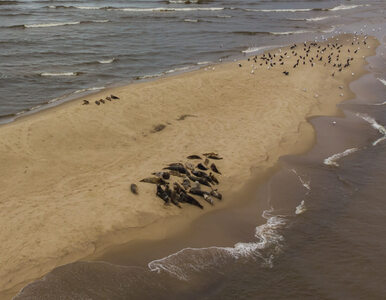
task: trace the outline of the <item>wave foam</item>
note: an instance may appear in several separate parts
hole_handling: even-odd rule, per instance
[[[258,240],[257,242],[243,243],[238,243],[231,247],[216,247],[216,246],[204,248],[185,248],[164,258],[152,261],[148,264],[149,270],[159,272],[164,271],[181,280],[188,280],[190,273],[198,272],[205,269],[214,268],[229,261],[233,262],[243,258],[261,258],[266,265],[272,267],[274,256],[282,250],[284,237],[277,231],[286,225],[287,221],[283,216],[275,216],[271,215],[272,210],[263,212],[263,217],[267,219],[266,223],[257,227],[255,231],[255,236]]]
[[[359,150],[358,148],[351,148],[339,153],[335,154],[329,157],[324,160],[324,164],[327,165],[339,167],[339,165],[337,162],[338,160],[355,152]]]
[[[271,45],[267,46],[253,47],[251,47],[247,49],[242,51],[242,53],[248,54],[258,52],[262,50],[264,50],[276,48],[280,47],[282,46],[276,45]]]
[[[257,12],[304,12],[311,11],[314,9],[310,8],[306,8],[302,9],[245,9],[246,11]]]
[[[197,11],[218,11],[223,10],[226,8],[220,7],[202,7],[182,8],[171,8],[167,7],[149,8],[122,8],[110,7],[105,9],[110,10],[122,11],[133,12],[176,12]]]
[[[384,85],[386,85],[386,80],[381,78],[376,78]]]
[[[303,19],[306,21],[311,22],[315,22],[320,21],[331,18],[332,17],[334,16],[324,16],[326,17],[321,17],[309,18]]]
[[[379,106],[386,105],[386,101],[380,103],[368,104],[370,105]]]
[[[295,31],[279,32],[270,32],[270,34],[277,35],[290,35],[294,34],[311,33],[315,31],[303,30],[298,30],[300,31]]]
[[[56,73],[44,72],[39,74],[41,75],[39,76],[76,76],[80,74],[77,72],[70,72]]]
[[[101,64],[109,64],[114,62],[115,60],[115,58],[110,58],[112,59],[104,60],[99,60],[98,62]]]
[[[308,193],[311,189],[310,184],[310,180],[306,180],[302,178],[303,177],[299,175],[295,169],[291,169],[292,172],[296,175],[303,186],[305,188],[308,190],[307,195]]]
[[[186,66],[185,67],[181,67],[169,70],[164,73],[167,74],[168,74],[181,71],[187,70],[191,68],[192,67]]]
[[[200,21],[197,19],[184,19],[184,22],[188,22],[197,23]]]
[[[364,5],[346,5],[342,4],[333,8],[327,10],[334,11],[345,10],[352,9],[363,6]]]
[[[73,93],[73,94],[84,93],[82,92],[92,91],[101,90],[106,88],[103,86],[101,87],[94,87],[88,88],[77,90],[74,92]]]
[[[380,142],[386,139],[386,129],[381,125],[373,118],[365,114],[363,114],[357,113],[357,116],[360,117],[367,122],[375,129],[379,131],[383,136],[371,144],[374,146],[375,146]]]
[[[75,25],[80,24],[80,21],[76,21],[74,22],[70,22],[54,23],[36,24],[26,24],[21,26],[24,26],[26,28],[38,28],[51,27],[64,26],[71,25]]]
[[[303,199],[300,204],[296,207],[295,212],[296,216],[297,215],[304,213],[307,210],[305,205],[305,201]]]

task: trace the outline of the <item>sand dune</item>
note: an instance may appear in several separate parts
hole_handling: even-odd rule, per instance
[[[304,151],[313,143],[313,130],[305,118],[316,115],[337,113],[336,104],[351,96],[347,84],[364,73],[365,57],[374,54],[378,41],[369,37],[366,44],[372,48],[360,46],[358,53],[347,53],[347,46],[342,48],[342,57],[353,56],[352,66],[332,76],[332,66],[321,63],[301,65],[294,70],[292,66],[298,58],[290,54],[284,66],[276,66],[268,70],[266,65],[261,66],[251,61],[232,62],[203,68],[199,70],[150,82],[134,84],[101,92],[24,118],[0,128],[0,278],[0,290],[17,289],[24,283],[41,276],[56,266],[83,258],[108,246],[140,237],[145,238],[160,238],[171,233],[165,223],[179,220],[180,228],[198,215],[223,206],[233,201],[232,192],[239,190],[254,171],[263,172],[275,164],[281,155]],[[187,155],[214,151],[225,158],[217,163],[223,174],[220,186],[226,196],[222,203],[217,202],[214,208],[204,203],[204,211],[185,204],[181,210],[173,206],[164,207],[162,200],[155,197],[155,186],[138,181],[168,163],[184,160]],[[118,95],[121,99],[97,106],[94,101],[112,94]],[[359,46],[351,46],[352,36],[339,37],[339,41],[353,49]],[[140,189],[138,197],[130,193],[130,183],[136,183]],[[154,132],[153,127],[160,124],[167,125],[162,131]],[[287,50],[283,49],[267,50],[278,55]],[[81,105],[84,98],[90,101],[90,105]],[[194,116],[179,120],[180,116],[186,114]],[[290,72],[289,77],[282,74],[286,70]]]

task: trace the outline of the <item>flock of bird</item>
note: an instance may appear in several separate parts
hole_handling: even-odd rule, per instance
[[[315,64],[323,64],[323,66],[331,66],[336,69],[331,74],[331,76],[335,76],[335,72],[342,72],[342,70],[349,67],[354,59],[353,54],[357,54],[361,46],[365,48],[367,44],[366,40],[368,36],[364,36],[362,40],[360,40],[359,36],[355,36],[351,43],[354,49],[346,48],[343,44],[336,42],[331,42],[323,45],[323,44],[316,42],[305,42],[302,44],[294,44],[285,52],[279,49],[279,53],[265,53],[260,56],[255,56],[247,59],[261,66],[267,66],[268,69],[278,66],[282,66],[291,63],[285,60],[291,58],[291,56],[296,57],[296,62],[288,67],[294,69],[302,65],[309,65],[313,68]],[[290,74],[290,70],[283,70],[283,74],[287,76]],[[238,67],[242,67],[241,62]],[[250,71],[253,75],[254,70]],[[253,66],[255,70],[257,68]]]
[[[182,209],[181,203],[187,203],[198,207],[202,209],[205,207],[195,197],[200,197],[211,205],[214,205],[213,197],[222,200],[222,195],[214,187],[219,184],[219,179],[215,176],[222,175],[213,160],[221,160],[222,158],[216,153],[203,153],[203,157],[196,155],[191,155],[186,158],[190,161],[183,163],[172,163],[167,166],[161,171],[152,173],[153,177],[144,178],[140,182],[153,184],[156,185],[156,196],[163,200],[166,206],[172,204]],[[138,186],[135,184],[131,184],[131,193],[138,195]]]
[[[105,99],[100,99],[95,101],[95,104],[98,105],[105,104],[107,100],[108,101],[119,100],[120,98],[114,95],[110,95],[110,96],[105,97]],[[82,106],[83,105],[89,105],[90,103],[91,102],[87,100],[83,100]]]

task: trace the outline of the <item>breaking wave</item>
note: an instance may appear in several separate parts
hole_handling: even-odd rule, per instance
[[[112,59],[102,60],[97,61],[101,64],[109,64],[114,62],[115,60],[115,58],[110,58]]]
[[[359,150],[358,148],[349,148],[351,149],[346,149],[346,150],[340,153],[334,154],[324,160],[324,164],[327,165],[332,166],[339,167],[339,165],[337,162],[338,160],[355,152]]]
[[[82,21],[62,22],[46,23],[30,24],[14,25],[7,27],[10,28],[21,28],[25,29],[32,28],[46,28],[51,27],[66,26],[83,24],[96,23],[105,23],[110,21],[108,20],[87,20],[86,21]]]
[[[287,223],[285,216],[272,215],[272,210],[264,211],[263,216],[268,222],[255,228],[255,236],[259,241],[247,243],[238,243],[231,247],[216,247],[216,246],[204,248],[185,248],[164,258],[152,261],[148,264],[148,268],[152,271],[159,272],[165,272],[181,280],[187,280],[195,273],[212,268],[216,268],[219,265],[230,262],[234,262],[241,259],[262,259],[264,265],[272,268],[274,256],[282,251],[284,238],[279,231],[285,227]]]
[[[373,146],[375,146],[382,141],[386,139],[386,129],[381,125],[373,118],[365,114],[363,114],[357,113],[357,116],[360,117],[367,122],[375,129],[379,131],[383,136],[372,143]]]
[[[68,76],[76,76],[80,74],[79,72],[66,72],[58,73],[42,72],[44,73],[40,73],[40,76]]]
[[[55,9],[69,9],[92,10],[101,10],[118,11],[141,12],[178,12],[183,11],[181,12],[188,11],[217,11],[224,10],[224,7],[175,7],[177,8],[169,7],[165,7],[145,8],[125,7],[103,6],[66,6],[62,5],[54,6],[56,5],[51,5],[46,8]]]
[[[384,85],[386,85],[386,80],[381,78],[376,78]]]
[[[297,215],[304,213],[307,210],[305,205],[305,201],[303,199],[300,204],[296,207],[295,212],[296,216]]]
[[[303,8],[293,9],[289,8],[281,9],[245,9],[246,11],[259,12],[300,12],[319,11],[335,11],[351,9],[363,6],[364,5],[343,5],[344,4],[331,8]]]
[[[352,9],[363,6],[364,5],[346,5],[342,4],[342,5],[337,6],[333,8],[327,10],[334,11],[345,10]]]

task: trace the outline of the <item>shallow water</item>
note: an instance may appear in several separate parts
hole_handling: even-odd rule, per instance
[[[0,1],[0,110],[1,122],[10,121],[17,115],[30,111],[36,111],[46,104],[81,95],[79,91],[91,91],[114,84],[123,84],[136,79],[156,77],[199,66],[200,62],[216,62],[220,59],[228,59],[258,50],[265,46],[287,44],[295,39],[302,40],[325,34],[331,34],[341,24],[350,24],[361,18],[378,19],[382,17],[383,1],[254,1],[250,0],[234,1],[217,0],[193,1],[189,4],[179,1],[135,0],[53,1],[49,0],[33,1],[29,0],[19,1]]]
[[[204,22],[180,21],[181,18],[210,18],[204,14],[216,14],[220,11],[181,11],[167,12],[142,10],[133,12],[104,9],[81,10],[90,13],[114,15],[118,22],[129,13],[138,16],[137,22],[155,22],[145,18],[169,18],[168,29],[158,36],[159,41],[170,46],[143,62],[140,57],[133,63],[144,74],[152,74],[150,59],[157,68],[157,72],[200,61],[214,60],[227,55],[236,56],[247,48],[283,44],[295,39],[305,39],[304,35],[241,34],[233,33],[236,29],[245,32],[268,31],[287,32],[292,29],[307,30],[336,26],[337,30],[352,32],[361,30],[377,36],[382,44],[377,50],[377,56],[368,59],[370,73],[350,85],[357,97],[340,105],[346,117],[318,117],[311,120],[317,132],[316,145],[305,155],[281,157],[278,170],[267,181],[258,185],[234,206],[207,214],[198,219],[185,234],[157,242],[140,241],[117,247],[95,261],[74,263],[57,268],[40,280],[29,285],[20,292],[16,299],[55,299],[59,298],[84,299],[198,299],[381,299],[385,297],[386,257],[386,204],[384,197],[386,190],[386,142],[385,138],[386,115],[386,86],[382,80],[386,79],[386,60],[384,7],[381,2],[329,2],[317,1],[299,2],[227,1],[226,6],[240,8],[223,10],[220,14],[233,15],[202,27],[186,41],[179,39],[187,34],[185,26],[199,26]],[[137,6],[142,8],[163,7],[226,7],[223,1],[204,1],[200,4],[181,5],[150,1],[126,2],[109,2],[108,6],[119,7]],[[138,76],[118,61],[100,65],[119,74],[110,81],[125,80],[130,76]],[[347,9],[299,11],[261,11],[282,9],[287,7],[308,8],[335,8],[345,4]],[[76,76],[72,88],[86,88],[77,81],[81,79],[89,84],[94,83],[91,71]],[[321,18],[339,13],[339,18],[314,21],[294,21],[289,19]],[[58,1],[22,3],[22,5],[58,5]],[[81,1],[60,1],[61,5],[70,6],[87,5]],[[79,72],[75,70],[54,68],[43,72]],[[173,64],[161,55],[173,50]],[[103,1],[86,2],[88,6],[106,6]],[[128,29],[123,28],[111,36],[116,38]],[[116,58],[123,48],[112,48]],[[78,25],[54,26],[66,29]],[[168,30],[181,30],[179,36]],[[221,29],[225,34],[209,33]],[[158,45],[149,37],[149,45]],[[371,3],[371,6],[351,7]],[[106,55],[98,59],[112,59]],[[109,79],[100,81],[104,86]],[[40,78],[51,78],[60,76],[45,76]],[[64,87],[59,79],[56,84]],[[71,12],[74,8],[62,8]],[[259,11],[251,11],[244,8],[251,8]],[[215,47],[222,44],[221,50]]]

